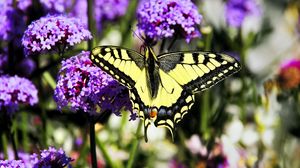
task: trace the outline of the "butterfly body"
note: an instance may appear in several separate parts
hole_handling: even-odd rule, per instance
[[[163,126],[168,128],[172,134],[176,124],[179,122],[192,106],[194,103],[194,94],[212,86],[240,69],[240,64],[233,58],[229,56],[220,54],[216,54],[205,52],[177,52],[164,54],[156,56],[150,47],[145,47],[145,56],[135,51],[119,47],[111,46],[101,46],[93,49],[91,55],[91,60],[103,70],[111,75],[122,84],[130,89],[130,97],[133,108],[138,114],[140,118],[144,120],[145,138],[147,142],[147,129],[152,121],[156,127]]]

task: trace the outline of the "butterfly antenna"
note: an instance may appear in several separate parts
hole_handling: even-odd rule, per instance
[[[133,33],[133,35],[137,37],[141,42],[145,43],[145,39],[144,39],[135,31],[131,28],[131,30]]]

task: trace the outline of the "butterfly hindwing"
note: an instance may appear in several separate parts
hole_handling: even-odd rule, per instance
[[[223,54],[218,54],[206,52],[177,52],[164,54],[158,56],[158,60],[160,64],[160,68],[173,78],[187,91],[194,93],[199,92],[212,86],[221,81],[232,74],[236,72],[241,68],[239,63],[233,58],[227,55]]]
[[[97,47],[93,49],[91,55],[91,59],[96,65],[109,74],[122,84],[130,88],[134,87],[135,84],[138,79],[139,78],[142,71],[145,66],[144,61],[144,56],[135,51],[113,46],[100,46],[102,47]]]

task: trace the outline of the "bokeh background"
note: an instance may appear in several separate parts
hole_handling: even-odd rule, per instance
[[[0,0],[0,166],[9,167],[72,167],[78,168],[89,167],[150,167],[186,168],[190,167],[207,168],[300,168],[300,93],[300,1],[294,0],[139,0]],[[191,110],[176,127],[173,141],[168,129],[158,128],[151,125],[148,130],[148,143],[144,141],[143,124],[132,110],[128,97],[128,90],[92,64],[89,58],[91,48],[101,45],[111,45],[129,48],[139,52],[146,36],[157,54],[173,51],[188,51],[193,50],[225,53],[236,58],[242,65],[242,70],[214,86],[196,95],[195,103]]]

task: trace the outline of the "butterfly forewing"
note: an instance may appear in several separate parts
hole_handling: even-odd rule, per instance
[[[100,46],[102,47],[97,47],[92,50],[91,55],[91,59],[93,63],[112,76],[118,81],[129,88],[133,88],[135,84],[139,77],[140,77],[141,73],[145,66],[144,61],[144,56],[132,50],[128,50],[123,48],[112,46]]]
[[[240,70],[240,64],[234,58],[224,54],[218,54],[206,52],[174,52],[176,53],[171,53],[159,55],[158,58],[160,68],[173,78],[187,91],[194,93],[199,92],[212,86],[226,78],[228,76]]]

